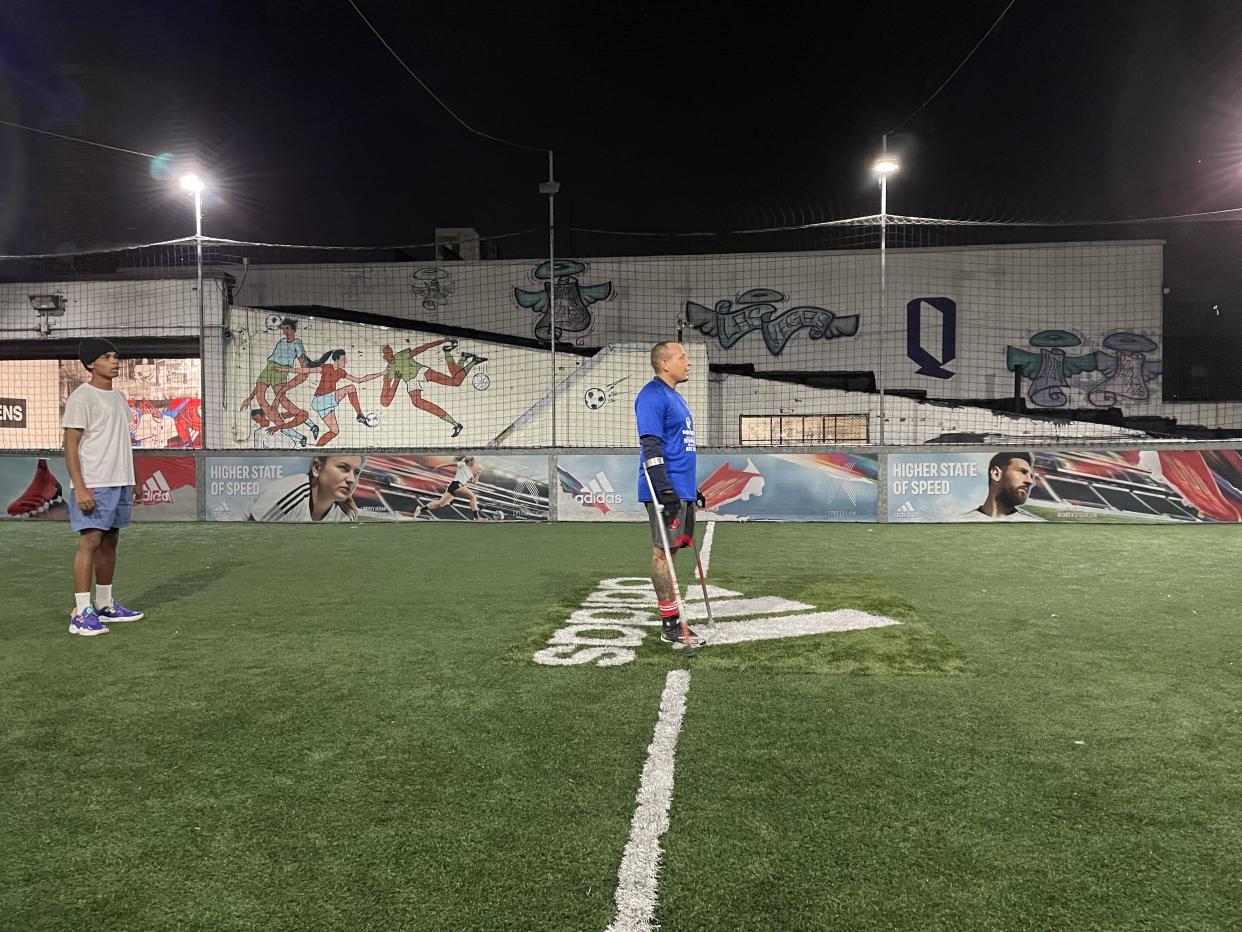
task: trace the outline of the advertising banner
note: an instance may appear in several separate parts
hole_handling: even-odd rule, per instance
[[[877,516],[877,457],[843,453],[820,454],[698,454],[698,484],[708,504],[700,513],[705,520],[874,521]],[[563,455],[558,457],[558,519],[571,521],[646,521],[645,511],[638,501],[639,461],[637,452],[620,455]]]
[[[940,453],[892,454],[887,456],[888,518],[894,522],[1102,522],[1151,523],[1242,522],[1242,455],[1232,450],[1051,452],[1007,450],[978,453]]]
[[[325,454],[317,456],[220,456],[207,459],[207,519],[224,521],[306,522],[407,521],[546,521],[549,517],[547,456],[487,453],[476,455],[377,455]]]
[[[68,474],[63,457],[38,458],[34,457],[0,456],[0,501],[6,506],[0,518],[69,521],[67,497],[72,494]],[[194,456],[136,456],[136,482],[142,492],[141,505],[134,510],[134,521],[192,521],[197,519],[196,462]]]

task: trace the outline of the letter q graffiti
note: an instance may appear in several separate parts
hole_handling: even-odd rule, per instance
[[[956,358],[956,301],[946,297],[922,297],[911,300],[907,305],[907,357],[918,365],[917,374],[943,379],[951,379],[956,373],[943,367]],[[922,306],[924,302],[942,315],[941,340],[941,351],[939,359],[922,346],[921,323]]]

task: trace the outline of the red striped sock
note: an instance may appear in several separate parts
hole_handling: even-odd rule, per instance
[[[658,602],[662,623],[665,624],[670,624],[677,620],[679,616],[678,605],[676,601],[671,602]]]

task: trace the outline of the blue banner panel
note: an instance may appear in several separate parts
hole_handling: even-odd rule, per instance
[[[701,514],[705,520],[828,521],[865,522],[877,520],[877,457],[840,453],[820,454],[698,454],[698,484],[708,504]],[[621,455],[558,455],[558,520],[581,521],[645,521],[645,513],[638,501],[639,461],[637,453]]]

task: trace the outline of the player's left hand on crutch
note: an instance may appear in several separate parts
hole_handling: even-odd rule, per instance
[[[666,527],[672,532],[676,531],[680,526],[680,521],[682,509],[682,503],[675,491],[671,489],[660,490],[658,494],[661,505],[661,515]]]

